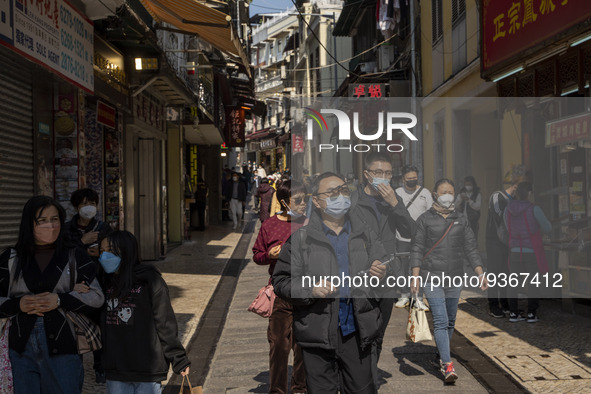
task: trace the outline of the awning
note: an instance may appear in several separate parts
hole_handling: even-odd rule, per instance
[[[189,35],[194,34],[206,41],[221,51],[233,56],[238,57],[243,61],[245,65],[249,64],[248,58],[238,39],[232,29],[231,25],[226,19],[227,15],[221,12],[211,8],[194,0],[140,0],[142,4],[150,14],[155,21],[169,23],[177,28],[182,32]]]

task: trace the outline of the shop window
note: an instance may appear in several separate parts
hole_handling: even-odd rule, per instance
[[[467,62],[466,37],[466,23],[465,0],[453,0],[452,5],[452,71],[454,74],[458,72],[466,66]]]

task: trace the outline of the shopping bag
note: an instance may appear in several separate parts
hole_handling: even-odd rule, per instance
[[[0,394],[13,394],[13,380],[11,364],[9,356],[9,348],[8,341],[10,322],[10,318],[0,319],[0,390]]]
[[[410,304],[406,335],[407,339],[415,343],[423,341],[428,341],[432,340],[432,337],[426,316],[425,310],[421,309],[417,304],[417,300],[414,296]]]
[[[188,376],[183,376],[183,378],[180,389],[180,393],[178,394],[203,394],[202,386],[200,386],[192,387]],[[188,385],[188,391],[184,388],[185,384],[185,380],[187,381]]]
[[[258,295],[248,308],[248,310],[266,318],[270,317],[272,312],[275,299],[276,296],[273,289],[273,286],[269,284],[259,290]]]

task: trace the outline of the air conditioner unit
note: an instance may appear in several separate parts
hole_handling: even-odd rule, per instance
[[[373,62],[367,62],[359,63],[360,71],[363,72],[368,73],[372,73],[377,71],[377,65],[375,61],[371,61]]]

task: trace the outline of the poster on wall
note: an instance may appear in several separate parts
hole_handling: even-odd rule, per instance
[[[94,92],[94,27],[92,21],[64,0],[51,0],[35,1],[19,0],[7,1],[0,1],[0,43],[21,54],[64,78],[70,82],[90,93]]]

